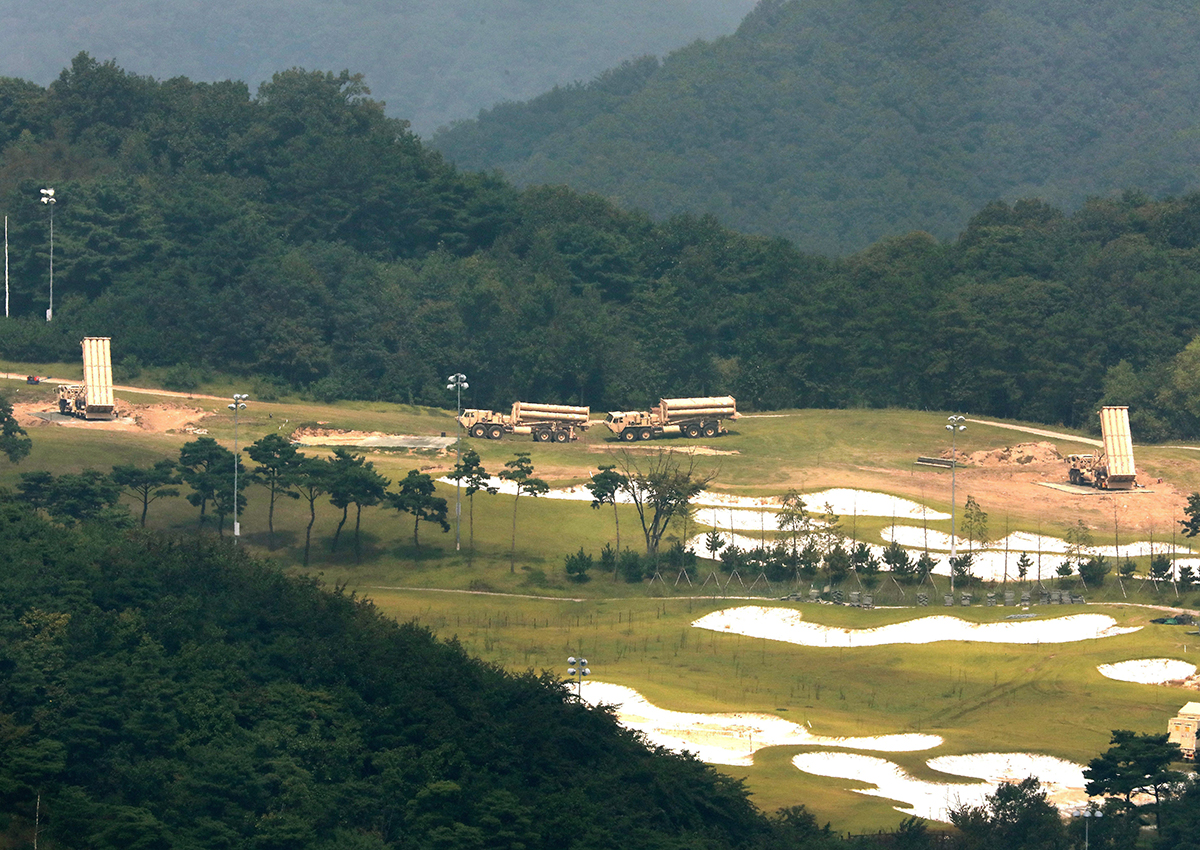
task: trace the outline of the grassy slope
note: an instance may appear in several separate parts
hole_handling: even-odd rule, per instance
[[[824,734],[866,735],[903,731],[936,732],[947,742],[933,753],[897,754],[895,760],[919,776],[934,777],[922,761],[931,755],[1029,749],[1083,762],[1104,748],[1113,727],[1156,732],[1187,698],[1174,689],[1110,682],[1094,672],[1097,664],[1144,657],[1190,657],[1200,639],[1179,627],[1149,626],[1136,634],[1092,642],[1039,647],[946,643],[929,646],[823,650],[692,630],[691,620],[729,604],[705,588],[626,584],[601,575],[582,586],[564,581],[561,559],[581,546],[594,553],[612,537],[612,511],[577,502],[522,499],[518,505],[517,570],[508,570],[513,498],[481,495],[475,498],[475,558],[468,566],[468,505],[463,505],[462,552],[454,553],[454,536],[423,525],[421,550],[412,548],[412,518],[376,508],[363,512],[363,558],[356,564],[348,534],[336,554],[327,548],[339,513],[319,504],[312,569],[328,579],[361,588],[398,619],[419,619],[446,637],[457,636],[469,651],[513,669],[563,669],[567,654],[587,653],[597,679],[636,687],[658,705],[679,710],[776,712]],[[876,486],[885,479],[936,508],[948,508],[947,482],[932,473],[905,478],[916,455],[937,452],[941,442],[941,416],[907,411],[804,411],[785,416],[744,419],[716,446],[739,454],[697,458],[700,467],[717,469],[716,488],[749,495],[832,486]],[[860,830],[893,826],[900,817],[886,802],[840,790],[849,783],[807,777],[789,767],[794,747],[763,751],[752,767],[727,769],[746,778],[764,810],[803,801],[838,828]],[[20,472],[43,468],[64,472],[128,461],[145,464],[173,453],[190,437],[41,426],[30,429],[35,451],[20,467],[0,466],[0,486],[12,486]],[[454,432],[448,413],[382,404],[329,406],[254,402],[240,420],[239,441],[243,446],[283,424],[325,422],[331,427],[419,434]],[[523,441],[473,442],[488,469],[496,471],[518,450],[530,450],[538,472],[560,484],[583,479],[606,459],[606,428],[588,431],[581,445],[542,446]],[[1139,466],[1189,489],[1200,485],[1200,454],[1178,449],[1139,449]],[[276,506],[277,549],[271,554],[287,565],[297,565],[307,516],[307,504],[288,500]],[[920,615],[915,609],[885,611],[803,606],[806,618],[834,625],[868,627]],[[370,460],[393,481],[415,466],[437,472],[453,461],[434,453],[370,452]],[[253,487],[243,525],[245,545],[267,553],[265,493]],[[182,529],[195,527],[196,511],[182,499],[165,499],[151,506],[152,525]],[[959,448],[969,451],[1023,440],[1012,432],[976,425],[963,435]],[[232,444],[232,423],[221,401],[195,401],[211,414],[201,424],[223,443]],[[1034,530],[1043,523],[1073,521],[1070,508],[1053,517],[1012,508],[1009,530]],[[13,381],[1,387],[17,400],[52,396],[54,390]],[[640,534],[633,509],[621,509],[622,542],[637,548]],[[1154,612],[1116,605],[1105,609],[1122,622],[1145,623]],[[1175,603],[1173,596],[1127,584],[1131,601]],[[976,621],[1001,619],[1005,611],[977,607],[953,612]],[[859,535],[872,538],[888,521],[859,519]],[[1124,598],[1113,581],[1104,592],[1113,601]],[[471,588],[525,596],[465,594]],[[1043,616],[1074,611],[1036,609]],[[453,505],[454,488],[441,489]],[[52,366],[39,372],[69,374]]]

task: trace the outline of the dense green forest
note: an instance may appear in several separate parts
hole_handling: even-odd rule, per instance
[[[439,642],[423,629],[390,621],[363,600],[285,575],[211,538],[174,539],[119,531],[107,524],[56,527],[4,494],[0,509],[0,835],[28,842],[39,819],[41,845],[62,848],[438,848],[754,848],[770,836],[795,837],[798,811],[770,821],[753,809],[739,783],[690,758],[647,747],[607,711],[587,708],[549,674],[513,676],[467,656],[454,642]]]
[[[522,104],[503,104],[435,135],[431,143],[464,169],[500,169],[517,184],[561,183],[646,210],[658,218],[680,213],[712,213],[725,225],[741,231],[789,238],[803,250],[841,255],[911,230],[925,230],[944,240],[956,236],[984,203],[1034,196],[1071,211],[1090,196],[1110,195],[1132,187],[1157,195],[1197,189],[1197,115],[1200,111],[1200,34],[1193,5],[1185,0],[1100,0],[1051,3],[1005,0],[954,4],[827,0],[764,0],[732,36],[683,48],[660,63],[653,59],[629,62],[584,85],[562,86]]]
[[[918,232],[884,240],[844,260],[804,254],[784,240],[737,234],[710,217],[681,215],[656,223],[647,214],[563,188],[515,188],[498,177],[454,169],[366,96],[361,80],[350,74],[284,71],[252,96],[245,85],[158,81],[82,55],[50,86],[0,79],[0,211],[9,217],[12,318],[0,323],[0,355],[33,362],[76,361],[82,335],[111,336],[118,380],[149,366],[164,367],[176,388],[186,388],[208,369],[244,375],[258,397],[292,387],[319,399],[356,398],[449,405],[444,376],[461,370],[471,377],[466,406],[507,407],[513,400],[574,401],[600,410],[635,409],[662,397],[733,393],[743,408],[890,406],[951,410],[1093,427],[1098,402],[1129,403],[1138,440],[1200,435],[1195,338],[1200,319],[1200,194],[1154,200],[1137,192],[1090,201],[1070,216],[1037,200],[986,204],[952,242]],[[49,215],[55,214],[55,313],[48,324]],[[57,188],[53,210],[38,202],[46,186]]]
[[[756,0],[617,0],[599,4],[582,0],[498,0],[484,5],[468,0],[405,0],[395,3],[367,2],[333,4],[295,0],[216,0],[200,5],[163,4],[146,0],[110,0],[101,4],[64,0],[54,3],[29,5],[4,16],[0,32],[0,74],[49,83],[68,59],[82,50],[102,58],[119,57],[144,73],[209,81],[241,79],[257,84],[282,68],[353,68],[364,72],[377,97],[387,102],[389,116],[410,121],[414,131],[425,136],[450,120],[474,117],[480,110],[501,102],[531,98],[557,85],[588,79],[626,59],[647,54],[661,55],[694,41],[732,33]]]

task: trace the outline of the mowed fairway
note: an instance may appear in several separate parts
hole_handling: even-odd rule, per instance
[[[1033,606],[1038,619],[1078,613],[1107,613],[1123,625],[1143,625],[1137,633],[1089,641],[1041,645],[950,642],[841,649],[812,648],[692,628],[691,623],[707,613],[740,604],[789,605],[814,622],[845,628],[869,628],[925,615],[948,614],[979,622],[998,622],[1017,608],[941,608],[939,593],[930,608],[864,609],[766,601],[803,587],[729,582],[720,593],[703,581],[713,570],[705,561],[692,584],[667,572],[661,582],[629,584],[595,570],[587,583],[568,582],[562,561],[581,548],[595,556],[615,535],[612,507],[594,511],[586,501],[518,499],[513,552],[514,497],[482,494],[463,502],[460,541],[423,522],[415,545],[412,517],[381,506],[364,509],[356,556],[353,506],[336,551],[330,545],[342,511],[319,501],[308,573],[366,596],[391,617],[423,623],[443,638],[457,638],[468,651],[513,671],[548,670],[565,677],[567,655],[587,655],[595,679],[633,687],[657,706],[680,711],[773,713],[830,737],[922,732],[943,736],[944,744],[931,751],[881,754],[921,779],[957,781],[924,765],[933,756],[985,752],[1036,752],[1085,763],[1105,748],[1112,728],[1159,733],[1192,692],[1105,680],[1096,665],[1159,656],[1193,661],[1200,639],[1191,627],[1150,625],[1158,611],[1128,603],[1192,607],[1200,590],[1183,593],[1138,579],[1087,589],[1089,606]],[[715,475],[712,490],[749,497],[847,486],[904,496],[941,511],[950,510],[949,473],[912,466],[916,457],[943,451],[945,414],[857,410],[805,411],[743,419],[694,458],[698,469]],[[1062,470],[962,468],[957,472],[958,510],[972,494],[989,515],[993,538],[1017,530],[1058,535],[1081,518],[1099,543],[1171,538],[1188,492],[1200,487],[1200,451],[1138,448],[1139,470],[1155,479],[1153,493],[1070,495],[1038,485],[1065,476]],[[744,778],[763,810],[803,803],[838,829],[856,831],[894,827],[902,817],[887,801],[846,792],[851,782],[805,775],[790,765],[794,746],[760,750],[752,767],[720,769]],[[28,428],[35,450],[20,466],[0,466],[0,486],[14,487],[21,472],[46,469],[58,474],[173,457],[192,434],[45,425]],[[252,399],[239,424],[239,445],[300,425],[418,435],[454,434],[454,421],[447,412],[395,405],[259,402]],[[529,451],[537,474],[556,487],[577,484],[624,449],[598,424],[578,444],[543,446],[523,439],[469,442],[493,474],[519,451]],[[304,501],[284,500],[275,505],[275,537],[268,535],[266,490],[250,484],[241,545],[299,572],[309,508]],[[443,476],[454,463],[454,451],[362,450],[393,483],[413,468]],[[150,506],[149,526],[188,533],[197,527],[198,511],[182,498],[166,498]],[[195,424],[232,449],[233,423],[221,400],[172,401],[197,409]],[[967,453],[1037,439],[996,426],[972,423],[957,444]],[[843,530],[876,544],[888,518],[843,516]],[[619,509],[622,546],[644,548],[637,513],[626,505]],[[52,403],[53,389],[7,382],[10,400]],[[664,440],[631,448],[632,456],[689,445],[684,440]],[[915,590],[882,589],[882,601],[912,605]],[[439,485],[453,522],[454,487]],[[137,405],[163,401],[140,393],[123,397]],[[1076,451],[1082,445],[1063,438],[1060,452]],[[1009,582],[1010,589],[1038,590],[1035,583]],[[948,533],[949,521],[930,521],[927,527]],[[672,528],[666,541],[682,538],[685,529]],[[239,387],[206,389],[222,396]]]
[[[1088,613],[1107,612],[1123,625],[1146,625],[1136,633],[1097,640],[1043,645],[950,642],[858,648],[821,649],[696,629],[689,624],[707,612],[742,603],[736,600],[680,599],[557,601],[438,592],[374,590],[372,596],[383,611],[422,622],[441,635],[458,639],[469,651],[512,670],[555,670],[565,677],[567,656],[587,656],[594,679],[631,686],[657,706],[680,711],[773,713],[828,736],[868,736],[907,732],[935,733],[945,739],[943,746],[923,752],[881,754],[920,779],[966,782],[966,778],[941,775],[925,766],[926,759],[942,755],[987,752],[1036,752],[1084,763],[1105,748],[1112,728],[1158,732],[1189,696],[1178,689],[1110,681],[1095,671],[1098,664],[1150,657],[1200,658],[1183,627],[1148,624],[1154,612],[1126,606],[1088,606]],[[720,768],[746,778],[758,804],[767,810],[802,802],[841,829],[857,830],[893,827],[902,816],[883,801],[842,790],[853,783],[805,776],[789,764],[801,747],[778,747],[759,751],[751,768]],[[923,615],[913,610],[872,610],[799,605],[805,619],[839,627],[870,628]],[[974,608],[951,613],[979,623],[1002,620],[1005,610]],[[1076,614],[1077,609],[1041,608],[1038,616]]]

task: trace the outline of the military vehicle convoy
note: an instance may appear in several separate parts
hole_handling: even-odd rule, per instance
[[[475,409],[464,410],[458,421],[471,437],[498,440],[505,434],[530,435],[534,441],[563,443],[578,439],[576,430],[583,431],[589,427],[590,407],[541,404],[519,401],[514,403],[510,413]]]
[[[59,413],[89,420],[112,420],[118,418],[113,391],[110,343],[110,337],[87,337],[81,341],[84,372],[84,384],[60,385],[58,392]]]
[[[1069,454],[1066,459],[1069,464],[1068,476],[1070,484],[1116,490],[1127,490],[1136,488],[1136,474],[1127,406],[1106,406],[1100,410],[1103,450],[1100,455],[1084,454]]]
[[[678,435],[691,438],[714,437],[728,433],[721,422],[739,418],[733,396],[716,397],[663,399],[649,411],[614,411],[607,415],[605,424],[621,440],[630,442],[670,435]],[[578,439],[577,433],[590,427],[590,407],[515,402],[510,413],[477,409],[465,409],[457,420],[471,437],[497,440],[507,434],[530,435],[534,441],[563,443]]]
[[[694,398],[660,399],[659,403],[649,411],[615,411],[608,414],[605,421],[606,426],[623,441],[630,442],[650,439],[667,435],[681,435],[690,439],[702,436],[710,438],[729,433],[722,425],[722,420],[735,420],[740,417],[736,409],[736,401],[732,396]]]

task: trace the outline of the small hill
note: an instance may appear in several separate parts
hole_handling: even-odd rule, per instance
[[[435,135],[432,143],[463,168],[501,170],[517,184],[562,183],[662,215],[711,212],[725,225],[746,232],[786,236],[803,249],[836,255],[856,251],[884,237],[923,229],[944,240],[959,233],[976,210],[991,201],[1035,197],[1072,210],[1087,197],[1134,188],[1156,194],[1181,193],[1197,186],[1196,116],[1200,110],[1200,69],[1193,60],[1200,47],[1193,6],[1181,0],[1044,4],[1015,0],[955,4],[766,0],[729,37],[684,48],[661,62],[626,63],[583,86],[559,88],[523,104],[505,104]]]
[[[6,496],[0,504],[0,826],[9,841],[29,841],[36,813],[45,846],[104,848],[489,848],[734,848],[751,846],[770,829],[739,785],[693,759],[649,749],[605,711],[586,708],[548,675],[508,675],[413,625],[396,625],[362,599],[297,580],[214,541],[126,535],[110,527],[56,528]]]

